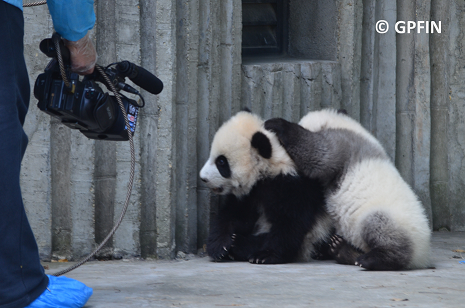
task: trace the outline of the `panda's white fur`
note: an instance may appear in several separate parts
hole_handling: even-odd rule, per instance
[[[357,163],[350,165],[338,189],[327,196],[327,205],[328,211],[335,221],[337,231],[353,245],[365,252],[369,250],[361,235],[367,217],[376,212],[381,212],[390,217],[395,224],[394,228],[401,230],[410,240],[413,246],[413,256],[406,268],[424,268],[430,265],[430,240],[431,234],[428,221],[422,205],[415,194],[386,155],[385,157],[364,159]],[[374,137],[356,121],[346,115],[331,109],[326,109],[319,111],[311,112],[302,118],[299,125],[313,132],[328,129],[343,129],[351,131],[364,138],[375,147],[384,152],[383,148],[376,138]]]
[[[302,118],[298,125],[282,119],[273,119],[266,121],[265,128],[275,132],[283,146],[294,161],[299,172],[308,177],[321,180],[326,190],[326,206],[328,212],[334,220],[336,231],[342,238],[336,237],[333,243],[334,256],[338,262],[346,264],[357,264],[368,269],[381,270],[424,268],[430,265],[430,242],[431,234],[428,221],[423,207],[414,192],[402,178],[377,139],[373,136],[356,121],[344,114],[332,109],[311,112]]]
[[[271,132],[264,129],[263,125],[264,121],[257,115],[244,111],[238,113],[222,125],[217,132],[214,137],[211,147],[210,155],[208,160],[200,171],[200,177],[208,180],[207,185],[214,191],[223,194],[232,193],[238,197],[248,194],[256,182],[263,177],[274,177],[279,174],[297,175],[294,163],[279,142],[275,135]],[[258,154],[257,150],[251,146],[251,141],[253,136],[256,132],[260,132],[267,136],[271,144],[273,152],[270,159],[265,159]],[[231,167],[234,171],[231,178],[224,178],[218,170],[215,164],[215,159],[223,153],[230,153],[228,160]]]
[[[360,123],[343,113],[339,112],[334,109],[322,109],[324,110],[314,111],[310,112],[302,118],[298,124],[303,127],[313,132],[320,131],[326,129],[346,129],[360,135],[369,140],[369,142],[378,147],[384,152],[383,148],[377,139],[364,128],[360,124]]]
[[[271,186],[260,186],[259,191],[269,191],[269,196],[277,193],[269,187],[280,187],[280,181],[284,175],[286,179],[292,178],[293,183],[305,187],[300,180],[294,163],[280,143],[275,134],[264,128],[264,121],[258,116],[248,111],[241,111],[224,123],[217,131],[212,142],[210,155],[200,172],[200,177],[213,192],[222,195],[233,194],[240,202],[250,204],[257,209],[259,216],[256,222],[253,235],[258,236],[270,233],[273,228],[277,228],[270,222],[280,220],[281,216],[291,217],[296,215],[293,211],[305,211],[297,217],[312,217],[309,221],[310,229],[301,241],[301,248],[296,260],[309,261],[314,251],[314,244],[326,241],[333,227],[331,219],[324,209],[324,200],[320,185],[311,184],[309,188],[295,191],[309,191],[303,194],[312,196],[317,188],[322,201],[312,200],[306,200],[305,204],[301,204],[302,197],[290,198],[289,203],[283,202],[283,196],[287,193],[279,193],[278,200],[265,204],[255,196],[250,199],[251,190],[257,191],[256,183],[265,179],[281,178]],[[219,240],[223,235],[225,222],[228,218],[219,212],[220,219],[212,222],[207,250],[214,260],[223,258],[225,253],[224,247],[229,247],[224,240]],[[270,157],[263,157],[258,149],[252,146],[252,140],[257,131],[267,137],[271,145],[272,152]],[[275,251],[287,250],[280,240],[286,242],[292,231],[288,229],[281,232],[275,232],[281,239],[271,238],[264,240]],[[216,165],[216,160],[221,156],[226,156],[231,173],[228,177],[223,176]],[[282,208],[288,213],[280,214],[278,208]],[[294,230],[301,228],[301,224],[296,223]],[[238,256],[227,248],[228,252],[233,254],[237,261]],[[289,187],[287,180],[283,187]],[[218,225],[219,221],[223,221],[222,225]],[[282,221],[284,225],[285,217]]]

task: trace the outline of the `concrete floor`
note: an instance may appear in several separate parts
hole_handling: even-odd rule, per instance
[[[117,261],[92,261],[65,275],[79,280],[93,288],[94,293],[85,307],[89,308],[108,307],[235,307],[465,307],[465,253],[456,252],[452,250],[465,250],[465,232],[440,232],[433,235],[433,268],[421,270],[392,272],[369,272],[354,266],[337,265],[332,261],[315,261],[308,263],[276,265],[255,265],[244,262],[213,263],[207,258],[194,257],[190,260],[158,261],[125,260]],[[70,264],[47,263],[50,268],[46,273],[52,273]]]

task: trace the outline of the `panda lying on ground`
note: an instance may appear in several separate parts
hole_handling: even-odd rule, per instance
[[[320,253],[320,258],[326,257],[324,242],[329,238],[332,227],[332,222],[325,210],[322,188],[318,181],[298,176],[294,164],[273,133],[264,129],[263,122],[258,116],[246,111],[241,111],[221,126],[213,139],[210,156],[200,172],[200,177],[213,192],[226,196],[226,201],[220,207],[216,218],[212,221],[207,246],[207,252],[214,261],[232,259],[254,263],[277,264],[309,259],[311,254]]]
[[[335,259],[340,263],[357,265],[370,270],[393,270],[429,267],[430,243],[430,228],[423,208],[416,195],[402,178],[378,141],[357,122],[345,115],[331,109],[308,113],[297,125],[282,119],[273,119],[266,121],[265,128],[276,133],[279,140],[295,163],[298,171],[308,178],[319,179],[325,188],[326,204],[327,210],[335,222],[336,232],[343,237],[333,237],[333,251]]]

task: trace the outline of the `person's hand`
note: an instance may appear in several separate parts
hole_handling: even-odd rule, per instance
[[[71,70],[81,75],[85,75],[93,73],[95,65],[97,60],[97,56],[96,51],[91,39],[89,38],[89,34],[86,34],[83,38],[77,41],[72,41],[64,40],[65,45],[66,45],[70,52],[71,60]]]

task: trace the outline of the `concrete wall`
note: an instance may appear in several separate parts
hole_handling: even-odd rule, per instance
[[[343,102],[352,102],[352,106],[357,106],[357,87],[360,87],[360,119],[363,125],[379,138],[396,164],[402,175],[416,191],[424,205],[433,229],[445,228],[449,230],[465,231],[465,208],[463,187],[465,174],[462,164],[465,151],[462,138],[464,134],[463,118],[464,114],[464,87],[460,77],[465,63],[462,49],[464,16],[460,13],[464,8],[464,2],[452,0],[411,1],[364,0],[362,8],[357,8],[356,1],[338,1],[342,15],[363,16],[361,31],[357,31],[357,26],[344,22],[343,25],[349,25],[349,34],[355,33],[352,44],[339,31],[340,46],[345,48],[339,50],[338,60],[343,68]],[[430,21],[441,21],[442,33],[427,34],[424,30],[422,33],[396,34],[394,30],[395,21]],[[381,19],[389,21],[391,27],[388,33],[382,34],[375,33],[375,23]],[[360,83],[348,81],[356,81],[358,75],[357,54],[361,55]],[[354,55],[354,59],[344,66],[347,56]],[[361,48],[356,48],[359,35],[361,39]],[[351,113],[355,118],[358,111],[356,107]],[[352,46],[357,51],[352,53]]]
[[[465,167],[462,163],[465,157],[465,100],[465,86],[463,79],[465,72],[465,56],[463,48],[465,41],[464,31],[465,19],[462,13],[465,8],[465,3],[455,0],[453,1],[434,1],[433,4],[435,9],[434,13],[444,17],[445,29],[444,36],[436,35],[436,40],[432,42],[432,51],[434,64],[439,66],[433,66],[434,80],[443,79],[443,83],[437,82],[432,86],[434,103],[433,109],[436,114],[434,121],[435,140],[442,139],[443,144],[437,142],[432,145],[433,162],[440,165],[432,165],[432,172],[434,176],[432,183],[432,189],[435,197],[440,196],[440,201],[434,203],[435,220],[433,220],[435,228],[445,227],[454,230],[465,231],[465,207],[464,203],[465,197]],[[446,45],[442,45],[441,39],[445,41]]]
[[[312,0],[289,0],[289,36],[287,40],[289,44],[288,53],[291,57],[295,57],[314,60],[336,60],[337,47],[334,34],[337,28],[337,16],[336,1]]]
[[[173,258],[177,250],[196,253],[204,244],[208,232],[211,194],[203,187],[197,188],[198,167],[208,156],[209,143],[219,124],[240,108],[241,2],[236,0],[224,1],[149,1],[132,1],[96,1],[97,24],[93,32],[99,57],[98,63],[104,65],[115,61],[128,60],[141,65],[158,76],[164,83],[164,91],[157,97],[143,91],[147,105],[141,111],[135,136],[136,156],[135,182],[129,208],[119,230],[100,254],[102,258],[133,256]],[[90,141],[78,132],[68,129],[38,110],[33,99],[25,128],[30,140],[22,171],[22,188],[27,211],[38,241],[42,258],[77,259],[90,252],[95,245],[101,241],[119,217],[126,195],[130,164],[128,143]],[[45,7],[25,8],[26,28],[26,57],[32,85],[49,60],[37,50],[40,40],[52,34],[52,23]]]
[[[463,52],[465,19],[462,13],[465,3],[457,0],[406,1],[372,0],[290,1],[289,54],[293,57],[269,59],[241,59],[241,0],[119,0],[115,1],[96,1],[97,25],[92,32],[102,65],[121,60],[127,60],[140,64],[163,80],[165,87],[159,96],[143,92],[147,105],[141,111],[135,136],[136,152],[136,175],[129,209],[119,230],[100,254],[103,258],[134,256],[172,258],[179,251],[191,253],[204,248],[210,219],[219,201],[198,179],[198,172],[208,156],[210,142],[219,125],[242,107],[247,106],[264,117],[281,116],[296,121],[308,111],[330,106],[345,109],[380,139],[403,176],[420,196],[434,228],[465,231],[465,172],[462,162],[465,156],[465,88],[463,81],[465,58]],[[34,98],[24,127],[30,139],[23,165],[21,183],[27,212],[39,244],[41,257],[77,259],[86,254],[102,240],[119,216],[126,194],[130,161],[128,143],[92,142],[76,131],[68,129],[38,110]],[[38,42],[52,34],[51,20],[45,7],[25,8],[26,33],[25,42],[26,57],[32,85],[49,60],[38,51]],[[442,34],[395,34],[393,27],[396,20],[429,20],[442,20]],[[386,34],[375,33],[375,23],[381,19],[389,21],[392,29]]]

